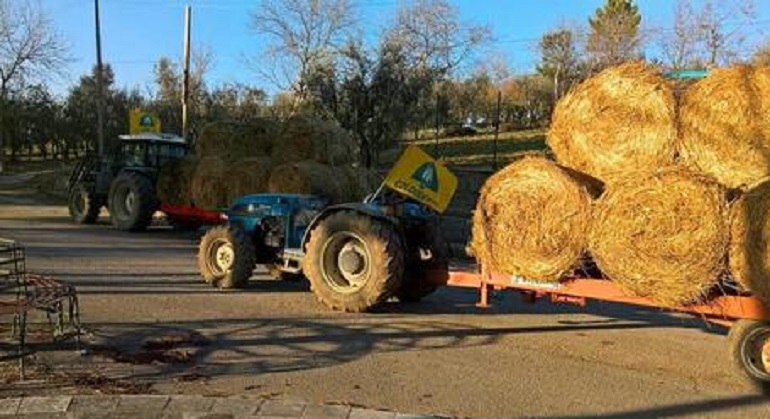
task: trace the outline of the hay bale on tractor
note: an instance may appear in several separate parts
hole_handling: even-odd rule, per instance
[[[491,271],[545,281],[557,281],[566,273],[576,266],[587,244],[587,237],[591,216],[592,195],[595,191],[594,186],[545,158],[527,157],[509,165],[488,179],[482,188],[473,218],[471,251],[478,261]]]
[[[730,222],[731,236],[729,254],[729,265],[733,278],[746,289],[751,291],[766,304],[770,305],[770,180],[766,180],[747,192],[736,201],[730,210]]]
[[[305,116],[295,116],[285,121],[280,135],[275,142],[271,156],[275,165],[300,162],[307,160],[313,160],[320,163],[338,166],[348,164],[355,160],[354,156],[355,148],[354,143],[349,133],[334,122],[325,121]]]
[[[225,177],[225,173],[227,168],[227,163],[222,157],[216,156],[208,156],[200,159],[192,177],[191,186],[191,196],[196,206],[203,208],[212,209],[227,207],[229,204],[226,186],[228,182],[232,180]]]
[[[679,114],[680,120],[680,157],[685,164],[715,178],[724,185],[731,188],[744,188],[770,175],[770,68],[756,68],[742,65],[711,71],[707,77],[699,81],[685,92]]]
[[[197,157],[193,156],[186,156],[186,157],[169,161],[164,164],[160,169],[156,185],[157,195],[160,201],[164,203],[170,204],[189,205],[192,201],[191,186],[193,175],[198,163]]]
[[[268,191],[272,193],[289,193],[318,195],[328,198],[332,204],[346,202],[351,194],[350,188],[344,178],[344,174],[341,168],[325,165],[313,160],[306,160],[301,162],[284,164],[277,166],[272,170],[268,182]]]
[[[709,177],[678,167],[671,167],[649,174],[639,173],[630,175],[622,181],[609,186],[606,192],[595,204],[591,231],[589,235],[589,250],[602,272],[625,289],[637,295],[650,298],[664,305],[680,305],[701,301],[723,273],[728,240],[728,228],[724,190],[719,184]]]
[[[271,172],[271,160],[267,157],[248,158],[236,161],[228,165],[224,172],[224,176],[227,181],[220,186],[226,189],[226,198],[228,203],[232,203],[236,199],[247,194],[264,193],[268,191],[268,182]]]
[[[280,131],[280,125],[277,121],[267,118],[262,118],[250,123],[226,122],[210,123],[204,127],[196,142],[196,152],[199,157],[220,156],[227,158],[239,159],[247,157],[265,157],[270,155],[274,142]]]
[[[560,164],[585,173],[608,183],[619,177],[626,171],[651,171],[670,164],[674,160],[677,134],[676,123],[676,104],[673,91],[664,78],[652,67],[640,62],[633,62],[607,69],[577,86],[558,102],[552,116],[552,122],[546,141]]]

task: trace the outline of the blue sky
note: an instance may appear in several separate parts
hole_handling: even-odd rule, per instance
[[[103,60],[113,65],[118,86],[145,90],[152,87],[152,67],[159,57],[168,56],[178,60],[182,52],[183,13],[185,4],[191,4],[193,13],[192,40],[193,46],[203,46],[212,52],[214,60],[207,81],[211,86],[236,81],[262,87],[271,92],[275,89],[246,63],[248,59],[259,59],[260,46],[265,41],[249,28],[250,16],[259,3],[255,0],[100,0],[102,27]],[[560,25],[583,24],[605,0],[454,0],[464,20],[490,26],[496,39],[489,47],[505,59],[515,74],[531,71],[536,63],[536,42],[542,33]],[[41,0],[41,5],[70,46],[74,61],[68,68],[67,76],[52,83],[55,93],[62,93],[95,63],[93,0]],[[408,4],[407,0],[351,0],[361,18],[360,24],[368,38],[374,38],[391,20],[400,4]],[[646,28],[668,28],[673,25],[674,0],[638,0]],[[770,34],[770,1],[756,0],[757,11],[755,21],[756,41]]]

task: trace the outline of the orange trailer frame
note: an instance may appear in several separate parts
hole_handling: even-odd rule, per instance
[[[665,306],[648,298],[630,295],[612,281],[592,278],[569,278],[557,283],[539,283],[508,275],[480,272],[468,267],[443,271],[432,271],[430,278],[431,282],[437,285],[479,289],[479,307],[489,306],[489,291],[509,289],[520,292],[532,301],[548,297],[553,303],[566,303],[584,306],[591,300],[601,301],[664,309],[676,312],[687,313],[700,316],[708,322],[728,327],[735,321],[742,319],[764,321],[770,320],[770,309],[754,296],[748,294],[722,295],[715,296],[702,303],[684,306]]]

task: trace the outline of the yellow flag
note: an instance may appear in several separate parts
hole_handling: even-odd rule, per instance
[[[157,114],[149,112],[146,112],[140,109],[133,109],[130,111],[129,126],[129,134],[150,133],[161,133],[161,121]]]
[[[457,187],[457,178],[449,169],[416,146],[409,146],[404,152],[386,178],[385,183],[388,187],[406,195],[432,208],[440,213],[445,211],[452,199]]]

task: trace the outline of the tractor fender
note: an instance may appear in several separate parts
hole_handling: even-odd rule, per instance
[[[388,223],[394,226],[398,226],[398,219],[386,214],[377,206],[360,202],[355,203],[348,203],[330,206],[326,208],[315,216],[311,222],[307,227],[304,233],[302,241],[302,248],[304,252],[312,230],[323,220],[335,213],[343,211],[350,211],[377,219]]]

